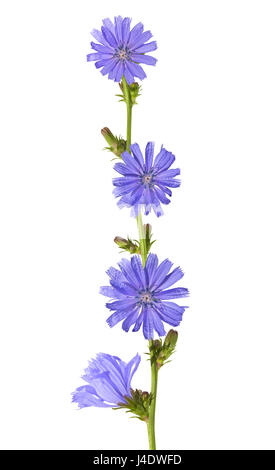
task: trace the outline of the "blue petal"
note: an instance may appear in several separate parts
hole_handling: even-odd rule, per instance
[[[95,63],[95,67],[98,68],[100,68],[106,65],[106,59],[101,59],[103,60],[100,60]]]
[[[182,316],[185,310],[185,307],[180,306],[172,302],[161,302],[163,303],[157,305],[156,310],[162,320],[169,324],[173,326],[178,326],[182,320]]]
[[[154,142],[148,142],[146,146],[145,153],[145,157],[146,171],[149,172],[151,168],[153,163],[154,149]]]
[[[125,298],[120,300],[116,300],[112,302],[106,303],[106,307],[111,310],[117,310],[124,311],[128,310],[128,314],[130,309],[137,304],[137,300],[132,298],[133,297],[129,298],[125,297]]]
[[[126,387],[125,380],[125,371],[128,365],[118,357],[109,355],[109,354],[100,353],[97,355],[97,359],[100,364],[101,369],[105,374],[104,380],[101,381],[106,385],[108,389],[109,398],[110,400],[110,392],[115,395],[113,398],[116,404],[121,400],[128,391]]]
[[[91,33],[94,38],[100,43],[101,43],[106,46],[109,47],[109,46],[108,42],[104,39],[102,32],[96,29],[93,29],[93,31]]]
[[[115,81],[118,82],[120,82],[124,73],[125,67],[125,65],[123,61],[120,61],[119,65],[118,65],[115,77]]]
[[[163,215],[163,211],[160,204],[154,203],[153,208],[154,211],[157,217],[159,217]]]
[[[170,187],[175,188],[180,187],[181,181],[177,179],[161,179],[155,178],[155,181],[158,186],[160,181],[163,185]]]
[[[72,395],[72,401],[77,403],[79,407],[79,408],[90,407],[88,406],[105,407],[110,407],[115,405],[113,404],[106,404],[101,398],[97,396],[95,391],[94,388],[88,385],[83,385],[85,386],[78,387],[74,393]]]
[[[163,177],[165,179],[172,178],[180,174],[180,170],[178,167],[177,169],[173,169],[165,170],[166,171],[161,170],[158,174],[158,178],[160,181]]]
[[[151,315],[154,328],[157,332],[159,336],[163,336],[166,334],[163,323],[162,322],[157,312],[152,309],[151,310],[150,315]]]
[[[130,25],[131,21],[130,18],[126,17],[123,19],[122,26],[122,40],[124,44],[127,44],[129,38],[130,30]]]
[[[94,387],[98,395],[106,402],[112,405],[117,404],[123,400],[123,395],[115,385],[115,383],[111,380],[107,371],[97,376],[92,380],[92,384]],[[123,391],[125,391],[125,387],[123,387]]]
[[[115,34],[115,29],[114,25],[110,19],[108,18],[104,19],[103,20],[103,25],[111,31],[114,36]]]
[[[162,310],[167,313],[168,312],[170,316],[171,316],[176,319],[181,320],[184,312],[187,307],[181,306],[180,306],[174,302],[168,301],[162,301],[161,304],[161,310]]]
[[[131,265],[134,273],[136,277],[139,284],[144,288],[146,288],[146,281],[145,276],[144,269],[142,265],[140,257],[136,255],[133,255],[131,259]]]
[[[163,192],[167,194],[171,197],[172,195],[172,191],[170,189],[163,185],[158,181],[154,183],[163,191]]]
[[[114,166],[114,170],[121,174],[125,176],[136,176],[135,174],[131,172],[127,166],[123,163],[116,163]]]
[[[135,159],[139,165],[142,170],[143,170],[144,166],[144,159],[142,153],[138,144],[137,143],[130,145],[130,149],[133,154]]]
[[[145,53],[153,51],[157,49],[157,45],[156,41],[152,41],[152,42],[145,44],[134,49],[136,53]]]
[[[146,31],[141,34],[141,35],[136,38],[134,42],[133,47],[135,49],[147,42],[152,37],[152,33],[150,31]]]
[[[151,280],[157,268],[158,264],[158,259],[157,255],[150,253],[148,257],[147,258],[145,268],[145,272],[147,279],[147,285],[150,286],[151,286]]]
[[[154,164],[154,167],[157,172],[163,171],[169,168],[175,160],[175,156],[173,154],[162,147],[162,148],[158,155],[156,156]]]
[[[102,75],[105,75],[109,73],[115,67],[117,63],[117,59],[115,58],[111,58],[113,59],[109,59],[108,62],[106,60],[106,64],[101,71]]]
[[[161,299],[166,300],[176,298],[188,297],[188,289],[184,288],[174,288],[172,289],[160,292],[157,294],[157,298],[163,300]]]
[[[134,26],[130,33],[128,44],[128,45],[131,50],[134,46],[136,39],[140,37],[142,34],[144,27],[142,23],[140,21],[138,24]]]
[[[116,296],[120,298],[131,297],[136,297],[137,292],[135,288],[133,286],[126,282],[127,283],[118,284],[113,281],[110,281],[110,282],[112,286],[115,290],[117,294],[122,294]]]
[[[134,78],[133,74],[131,74],[129,70],[128,71],[127,67],[125,67],[124,74],[126,80],[128,84],[129,85],[133,83],[135,81]]]
[[[134,52],[131,56],[131,58],[134,62],[147,64],[148,65],[155,65],[157,61],[157,59],[151,56],[135,53]]]
[[[131,74],[137,77],[142,80],[142,79],[146,78],[146,75],[144,71],[141,66],[132,62],[127,61],[126,64],[126,69],[127,67]]]
[[[126,151],[122,153],[121,156],[124,162],[134,174],[136,174],[140,175],[140,167],[136,161],[133,158],[128,151]]]
[[[118,311],[112,314],[112,315],[108,317],[106,321],[111,328],[121,321],[127,316],[127,312],[123,311]]]
[[[154,192],[155,191],[158,198],[162,203],[167,205],[168,203],[169,205],[170,201],[165,195],[164,192],[155,186],[154,188]]]
[[[115,29],[116,37],[118,41],[118,43],[121,43],[122,41],[122,17],[120,16],[116,17],[115,18]]]
[[[140,186],[139,186],[130,194],[128,199],[131,206],[132,206],[139,202],[139,201],[142,196],[144,189],[143,185],[141,183]]]
[[[132,285],[138,290],[141,287],[139,281],[137,281],[137,279],[133,270],[131,262],[127,259],[122,259],[118,264],[122,272],[125,277],[129,282]]]
[[[151,281],[150,288],[153,289],[157,288],[165,278],[168,273],[173,265],[173,263],[167,259],[163,260],[165,261],[162,261],[160,265],[159,265],[151,279]]]
[[[100,294],[104,295],[105,296],[116,300],[117,296],[116,292],[114,288],[110,286],[104,286],[100,287]]]
[[[116,282],[119,283],[123,282],[124,278],[121,272],[117,269],[113,267],[110,267],[106,272],[107,274],[110,278],[111,279]]]
[[[140,328],[144,317],[144,310],[142,307],[142,310],[138,318],[137,319],[137,320],[133,329],[132,332],[136,332],[139,331]]]
[[[108,60],[111,56],[109,54],[97,53],[91,53],[87,55],[87,61],[96,61],[102,59],[106,59]]]
[[[128,332],[132,324],[134,324],[136,321],[139,313],[139,309],[135,309],[130,315],[129,313],[128,317],[123,321],[122,325],[122,329],[127,332]]]
[[[120,81],[116,78],[119,76],[121,69],[121,62],[122,61],[118,60],[115,66],[110,72],[108,76],[108,78],[113,80],[116,81]]]
[[[132,200],[134,201],[139,199],[140,198],[140,194],[135,192],[136,193],[133,193],[135,190],[139,190],[139,188],[141,188],[141,192],[143,191],[143,187],[140,182],[139,184],[137,181],[133,181],[133,183],[132,184],[128,183],[126,185],[119,187],[114,188],[113,193],[115,196],[116,197],[123,196],[124,194],[129,195],[130,192],[131,194],[132,192],[133,196],[131,199],[132,202]]]
[[[163,281],[158,285],[158,289],[164,290],[165,289],[166,289],[177,282],[183,277],[183,273],[180,267],[176,267],[171,273],[167,275]]]
[[[137,355],[133,357],[133,359],[127,364],[126,371],[127,383],[127,387],[130,391],[130,386],[132,378],[138,367],[140,363],[141,359],[140,355],[139,354],[135,354]]]
[[[144,307],[143,329],[143,332],[145,339],[149,339],[147,340],[153,339],[154,333],[153,324],[152,320],[151,313],[147,307]]]
[[[133,183],[137,184],[138,180],[137,176],[135,175],[131,176],[129,176],[113,178],[112,182],[114,186],[119,187],[130,185],[134,184]]]
[[[91,45],[93,49],[99,52],[106,54],[110,54],[110,58],[113,54],[113,49],[110,47],[92,42],[91,41]]]

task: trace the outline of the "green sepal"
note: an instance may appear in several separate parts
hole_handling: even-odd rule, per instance
[[[128,85],[130,93],[130,95],[131,105],[137,104],[137,99],[141,94],[141,86],[136,82],[135,82],[130,85]],[[119,85],[122,94],[115,95],[120,98],[122,98],[118,101],[125,101],[123,102],[127,103],[127,97],[126,92],[124,89],[123,82],[120,82]]]
[[[138,389],[135,390],[131,389],[131,396],[125,396],[126,403],[119,403],[117,407],[113,408],[114,410],[119,409],[126,409],[126,412],[136,415],[132,417],[134,417],[146,422],[148,422],[149,416],[149,410],[152,399],[152,397],[150,393],[142,391]]]

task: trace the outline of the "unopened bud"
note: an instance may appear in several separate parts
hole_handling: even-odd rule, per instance
[[[171,329],[167,334],[165,339],[163,347],[170,350],[174,350],[178,339],[178,332],[175,330]]]
[[[105,127],[101,130],[101,133],[105,139],[107,143],[111,146],[115,143],[116,138],[115,137],[112,133],[109,128]]]
[[[129,85],[128,85],[130,93],[131,105],[137,104],[137,99],[139,95],[140,97],[141,86],[136,82],[133,83]],[[126,96],[127,91],[124,88],[124,86],[123,82],[120,82],[119,84],[120,90],[121,88],[122,95],[118,95],[118,96],[123,99],[121,100],[126,102],[127,98],[127,94]]]
[[[126,149],[126,141],[123,139],[119,137],[119,138],[113,135],[109,128],[105,127],[101,130],[101,133],[105,139],[109,146],[107,149],[115,154],[116,156],[121,157],[121,155]]]
[[[117,236],[118,237],[115,237],[114,241],[122,250],[127,251],[132,254],[138,254],[140,253],[140,249],[139,246],[130,239],[125,239],[121,237]]]
[[[153,340],[149,346],[150,352],[151,363],[155,363],[158,369],[159,369],[166,363],[169,358],[174,352],[178,337],[178,333],[174,330],[170,330],[167,335],[163,343],[162,344],[162,340]]]

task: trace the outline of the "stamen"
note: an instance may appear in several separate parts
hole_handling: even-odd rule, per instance
[[[124,60],[125,58],[126,60],[127,55],[126,51],[122,50],[119,52],[119,58]]]
[[[127,47],[125,49],[121,48],[117,49],[115,53],[115,56],[118,57],[119,60],[124,61],[128,60],[130,57],[130,52]]]
[[[149,185],[151,183],[152,179],[152,174],[146,174],[144,175],[143,176],[143,183]]]
[[[150,292],[146,291],[144,292],[142,292],[140,296],[140,302],[143,303],[147,304],[152,302],[152,296]]]

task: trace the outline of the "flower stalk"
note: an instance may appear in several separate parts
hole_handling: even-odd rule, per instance
[[[124,75],[123,74],[122,80],[123,94],[125,98],[126,105],[127,111],[127,119],[126,140],[126,148],[128,152],[130,152],[131,138],[132,117],[132,105],[133,107],[130,90]]]
[[[149,415],[147,423],[147,427],[149,444],[149,450],[156,450],[155,427],[155,417],[156,403],[157,387],[158,371],[157,367],[156,362],[152,356],[151,359],[151,402],[149,408]],[[131,98],[130,88],[126,81],[123,75],[122,82],[123,94],[125,98],[127,113],[126,145],[126,149],[130,152],[131,138],[132,112],[132,106],[133,106]],[[139,237],[139,242],[140,246],[141,256],[143,267],[145,267],[148,252],[146,248],[146,240],[144,227],[142,219],[142,215],[140,211],[137,217],[137,222]],[[149,340],[149,350],[151,350],[152,340]]]
[[[150,356],[151,368],[151,402],[149,410],[149,419],[147,425],[149,448],[151,450],[156,450],[155,426],[155,419],[156,405],[157,391],[158,375],[158,371],[157,364],[153,355],[153,350],[152,346],[153,344],[153,340],[150,340],[149,343]]]

